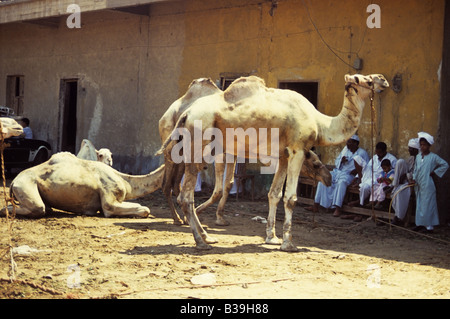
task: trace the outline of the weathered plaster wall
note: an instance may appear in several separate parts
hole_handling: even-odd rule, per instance
[[[115,167],[123,171],[137,173],[145,172],[156,167],[160,161],[152,156],[160,144],[157,126],[160,117],[168,106],[179,96],[177,82],[180,72],[183,43],[183,30],[179,31],[175,25],[183,26],[181,17],[154,18],[110,11],[93,12],[82,14],[82,27],[78,29],[68,29],[65,25],[65,18],[61,18],[60,27],[53,28],[31,24],[13,24],[1,25],[0,42],[6,44],[0,48],[1,66],[0,104],[4,104],[6,97],[6,75],[25,75],[25,91],[24,95],[25,115],[30,118],[36,138],[48,140],[56,151],[58,148],[59,90],[61,79],[78,78],[77,133],[77,146],[84,137],[92,140],[97,147],[109,147],[115,155]]]
[[[407,141],[422,129],[436,135],[438,118],[439,98],[439,86],[438,73],[442,52],[444,1],[377,1],[381,8],[381,29],[367,29],[367,3],[355,0],[343,1],[313,1],[292,0],[279,2],[273,16],[269,14],[271,2],[247,1],[229,9],[225,2],[216,2],[216,9],[212,9],[211,1],[188,1],[186,8],[186,40],[184,48],[183,69],[179,87],[186,87],[192,78],[207,75],[217,80],[220,72],[239,72],[254,73],[264,78],[268,86],[277,87],[280,81],[319,81],[318,107],[321,112],[331,115],[338,114],[342,106],[345,74],[357,72],[343,62],[351,64],[357,56],[363,59],[364,67],[360,73],[382,73],[391,81],[395,74],[400,73],[403,77],[403,89],[399,94],[389,90],[376,97],[376,123],[374,143],[381,141],[386,142],[391,152],[402,157],[407,156]],[[362,138],[361,147],[371,150],[371,111],[367,105],[359,132]],[[325,162],[332,163],[342,146],[319,148]],[[344,62],[338,59],[335,54],[342,58]],[[316,31],[311,19],[320,33]],[[334,52],[325,45],[324,40]]]
[[[238,72],[253,73],[264,78],[268,86],[277,87],[279,82],[297,80],[319,82],[318,108],[322,113],[337,115],[342,107],[345,74],[356,72],[343,62],[351,63],[358,55],[364,62],[363,74],[382,72],[390,81],[397,72],[403,75],[403,90],[399,93],[388,90],[376,97],[376,137],[373,142],[386,141],[391,152],[400,157],[407,156],[407,141],[422,129],[436,135],[437,130],[440,92],[438,74],[442,53],[444,0],[432,0],[424,2],[419,0],[377,1],[381,8],[381,29],[367,29],[367,3],[358,0],[332,1],[279,0],[276,8],[270,16],[271,2],[262,0],[226,1],[185,0],[151,5],[149,17],[107,10],[82,13],[82,29],[68,29],[65,25],[65,17],[61,17],[59,27],[53,28],[31,24],[15,23],[0,25],[0,103],[5,104],[6,75],[21,74],[25,75],[25,114],[30,117],[37,137],[49,140],[57,149],[59,83],[62,78],[79,78],[77,142],[90,137],[98,147],[109,147],[115,155],[115,167],[128,172],[141,173],[155,167],[160,161],[152,156],[160,145],[157,126],[159,119],[169,105],[184,93],[193,78],[210,77],[217,81],[221,72]],[[362,138],[361,146],[371,151],[370,107],[366,105],[359,133]],[[342,146],[319,148],[324,163],[332,163]],[[311,19],[321,34],[316,31]]]

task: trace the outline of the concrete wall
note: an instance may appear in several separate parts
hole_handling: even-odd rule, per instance
[[[94,13],[81,13],[82,29],[68,29],[65,24],[65,18],[61,18],[59,27],[55,28],[25,23],[0,25],[0,40],[2,44],[0,51],[1,62],[0,103],[4,105],[6,97],[6,75],[19,75],[25,76],[24,101],[24,115],[31,119],[31,125],[37,138],[48,140],[56,151],[58,148],[59,98],[60,79],[79,78],[77,114],[77,146],[83,138],[88,138],[98,147],[109,147],[115,156],[115,167],[125,172],[142,173],[159,165],[159,159],[151,159],[160,144],[157,126],[159,119],[165,110],[179,95],[178,84],[181,68],[183,45],[183,30],[175,26],[183,26],[181,18],[172,17],[151,19],[142,16],[110,11],[102,11]],[[172,32],[174,36],[165,36]]]
[[[160,144],[157,127],[158,120],[168,106],[184,93],[192,79],[204,76],[218,80],[222,72],[253,73],[264,78],[268,86],[277,87],[280,81],[319,81],[318,110],[329,115],[337,115],[342,107],[345,73],[356,73],[346,62],[352,65],[357,56],[364,60],[363,74],[383,73],[390,81],[397,72],[403,75],[403,89],[399,94],[389,89],[376,98],[376,135],[374,142],[385,141],[390,151],[401,158],[407,156],[407,141],[422,130],[437,134],[440,92],[439,71],[442,56],[444,1],[401,0],[397,1],[378,0],[381,10],[381,29],[367,29],[367,3],[358,0],[334,1],[330,0],[314,1],[290,0],[280,1],[270,15],[271,2],[258,0],[224,1],[187,0],[151,5],[149,17],[107,10],[82,13],[82,29],[68,29],[65,24],[65,17],[61,17],[59,26],[55,28],[23,23],[0,24],[0,105],[5,103],[6,75],[21,74],[25,76],[25,114],[30,118],[37,137],[48,140],[57,148],[58,132],[58,104],[60,79],[79,77],[80,88],[78,100],[78,144],[85,138],[90,138],[98,148],[109,147],[115,155],[117,169],[134,173],[142,173],[157,166],[160,160],[152,157]],[[361,146],[371,152],[371,136],[370,107],[366,106],[359,133],[362,139]],[[319,149],[324,163],[331,163],[344,145]]]

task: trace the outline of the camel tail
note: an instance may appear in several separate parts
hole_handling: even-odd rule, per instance
[[[176,135],[177,128],[178,129],[182,127],[183,127],[185,123],[187,118],[187,114],[183,113],[178,120],[172,132],[166,139],[161,147],[155,154],[155,156],[158,156],[164,154],[168,154],[171,150],[174,144],[180,140],[174,139],[171,137]]]

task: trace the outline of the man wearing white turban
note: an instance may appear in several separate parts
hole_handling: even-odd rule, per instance
[[[332,185],[328,187],[319,182],[316,191],[314,206],[307,208],[307,210],[318,211],[319,206],[327,208],[334,208],[335,210],[333,216],[338,217],[341,213],[341,209],[348,185],[353,181],[357,173],[355,169],[354,160],[355,157],[361,158],[368,162],[369,157],[366,151],[358,146],[360,140],[357,135],[353,135],[347,142],[346,145],[335,160],[335,167],[331,173],[332,177]]]
[[[409,204],[411,189],[407,186],[412,179],[412,174],[414,170],[415,160],[420,148],[418,138],[409,139],[408,150],[410,155],[407,160],[399,159],[395,167],[394,179],[392,185],[393,188],[391,197],[393,197],[392,207],[396,215],[391,223],[395,225],[401,225],[406,215]]]
[[[413,176],[415,184],[416,202],[416,226],[414,230],[419,231],[425,230],[428,231],[432,231],[435,225],[439,225],[439,219],[436,196],[436,189],[433,178],[436,177],[442,177],[449,167],[448,163],[436,154],[431,152],[431,147],[434,143],[434,139],[430,134],[423,132],[419,132],[420,154],[417,156]]]

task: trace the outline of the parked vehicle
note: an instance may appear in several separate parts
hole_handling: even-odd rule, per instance
[[[4,159],[5,168],[9,173],[13,169],[23,169],[31,167],[47,161],[52,154],[52,150],[50,144],[45,141],[34,139],[26,139],[22,137],[14,137],[5,139]]]

